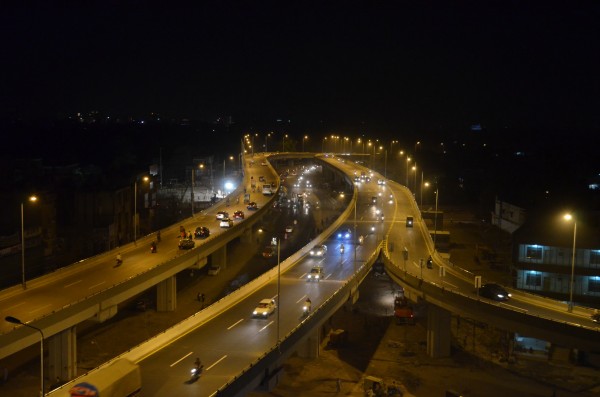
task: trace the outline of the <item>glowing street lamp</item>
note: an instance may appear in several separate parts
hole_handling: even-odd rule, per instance
[[[23,289],[26,289],[25,265],[25,248],[24,225],[24,204],[25,203],[21,202],[20,211],[21,209],[21,255],[22,285]],[[33,195],[27,199],[31,202],[35,203],[38,198]]]
[[[306,136],[303,136],[302,143],[302,152],[306,151],[305,150],[305,142],[308,138],[308,135],[304,135]]]
[[[568,312],[572,312],[573,308],[573,298],[574,276],[575,263],[576,247],[576,240],[577,224],[575,219],[572,214],[565,214],[562,218],[566,221],[573,221],[574,228],[573,229],[573,242],[572,253],[571,274],[569,288],[569,295]]]
[[[134,183],[134,244],[136,243],[137,237],[138,216],[137,207],[137,189],[138,191],[137,184],[137,177]],[[143,182],[148,182],[149,180],[149,176],[145,176],[142,178]]]

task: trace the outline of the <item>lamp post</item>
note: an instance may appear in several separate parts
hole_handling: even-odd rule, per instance
[[[422,172],[421,185],[420,203],[421,213],[423,208],[422,204],[423,194],[423,187],[428,187],[429,185],[429,183],[427,182],[423,182],[423,174]]]
[[[406,162],[406,180],[405,185],[408,189],[408,182],[409,166],[408,164],[410,163],[411,159],[410,157],[407,157]]]
[[[282,137],[282,152],[285,152],[285,139],[289,136],[286,134],[285,133]]]
[[[25,248],[24,225],[24,204],[25,203],[21,202],[20,211],[21,209],[21,257],[22,283],[23,289],[26,289],[25,265]],[[31,202],[36,202],[38,197],[34,196],[30,196],[28,200]]]
[[[322,151],[320,152],[324,153],[325,152],[324,149],[324,145],[325,141],[329,138],[325,137],[322,139]]]
[[[437,218],[438,208],[439,190],[437,181],[437,177],[436,180],[436,187],[435,196],[436,194],[435,201],[435,205],[434,224],[434,240],[433,238],[434,246],[434,253],[436,250],[436,246],[437,226]]]
[[[412,169],[414,172],[414,185],[413,183],[414,189],[414,194],[416,197],[416,191],[417,173],[417,164],[415,160],[415,163]]]
[[[134,183],[134,235],[134,244],[136,244],[137,238],[138,213],[137,212],[137,177]],[[145,182],[149,182],[149,176],[145,176],[141,179]]]
[[[44,373],[44,349],[43,345],[44,341],[44,336],[43,332],[40,328],[24,323],[20,320],[14,317],[10,316],[6,316],[4,321],[14,324],[22,325],[36,330],[40,333],[41,337],[40,342],[40,373],[41,381],[40,388],[41,386],[40,392],[40,396],[45,396]]]
[[[306,151],[305,150],[305,140],[309,139],[308,138],[308,136],[306,135],[304,135],[302,141],[302,152]]]
[[[573,229],[573,242],[572,255],[571,272],[569,288],[569,295],[568,312],[572,312],[573,308],[573,298],[574,276],[575,263],[576,247],[576,240],[577,224],[575,218],[570,214],[565,214],[563,218],[567,221],[573,221],[574,228]]]

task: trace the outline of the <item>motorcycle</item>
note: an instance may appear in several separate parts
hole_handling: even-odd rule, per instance
[[[343,254],[345,249],[343,245],[341,245],[340,248],[340,253]]]
[[[311,308],[311,304],[307,302],[305,302],[305,304],[303,306],[303,317],[309,316]]]
[[[157,247],[156,243],[152,243],[150,249],[151,253],[156,253],[157,251]]]
[[[360,245],[362,245],[364,241],[364,237],[361,235],[360,237],[359,235],[359,240],[358,240]]]
[[[433,268],[432,263],[433,265],[432,259],[430,256],[427,260],[427,267],[428,269],[432,269]]]
[[[203,365],[198,366],[200,367],[195,367],[191,369],[190,374],[192,379],[195,379],[199,378],[203,370]]]

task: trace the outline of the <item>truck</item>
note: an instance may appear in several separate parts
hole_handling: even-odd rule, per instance
[[[395,297],[394,304],[394,316],[398,324],[407,324],[414,325],[414,313],[413,309],[408,300],[404,295],[400,295]]]
[[[121,396],[126,397],[141,396],[141,374],[139,366],[126,358],[119,358],[111,362],[95,369],[69,382],[46,394],[46,396],[55,397],[103,396]]]

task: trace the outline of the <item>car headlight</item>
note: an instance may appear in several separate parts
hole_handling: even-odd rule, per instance
[[[315,255],[315,252],[314,251],[310,251],[310,255]]]
[[[315,275],[315,278],[318,279],[319,277],[319,275]]]
[[[254,310],[253,315],[257,315],[257,313],[259,312],[255,311]]]

